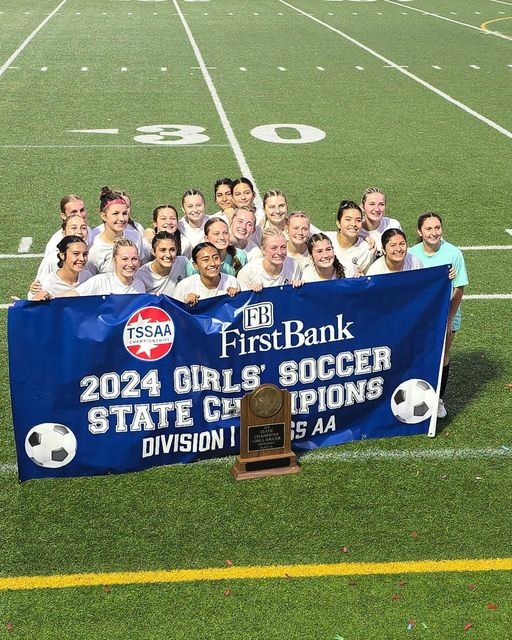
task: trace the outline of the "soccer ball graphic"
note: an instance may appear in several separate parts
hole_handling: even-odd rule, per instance
[[[423,379],[410,379],[401,383],[395,390],[392,395],[391,402],[391,409],[396,418],[402,422],[409,424],[416,424],[430,418],[434,410],[437,406],[437,394],[431,385]]]
[[[68,464],[74,458],[77,448],[77,443],[76,438],[72,431],[64,425],[55,423],[42,423],[33,427],[28,433],[25,440],[25,449],[28,456],[34,463],[41,467],[54,469],[62,467]]]

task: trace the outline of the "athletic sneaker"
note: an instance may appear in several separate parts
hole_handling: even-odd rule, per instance
[[[440,399],[439,402],[437,412],[437,417],[442,419],[446,417],[447,415],[447,411],[445,407],[443,399]]]

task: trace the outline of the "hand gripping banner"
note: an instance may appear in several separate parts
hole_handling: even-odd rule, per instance
[[[131,472],[157,466],[236,454],[239,447],[239,410],[241,397],[266,382],[291,391],[293,448],[296,452],[363,439],[435,432],[438,386],[451,287],[446,266],[394,274],[307,284],[297,289],[287,286],[205,300],[192,308],[164,296],[122,295],[64,298],[43,302],[18,301],[8,312],[8,336],[12,409],[20,480]]]

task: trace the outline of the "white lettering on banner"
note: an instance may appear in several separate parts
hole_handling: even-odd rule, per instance
[[[368,380],[348,381],[342,384],[336,384],[314,388],[291,391],[291,411],[293,415],[300,414],[308,414],[314,405],[317,412],[321,412],[338,409],[344,406],[350,406],[379,398],[383,392],[384,379],[381,377],[376,377]]]
[[[339,353],[335,356],[331,354],[326,354],[316,358],[306,358],[298,362],[292,360],[283,362],[279,366],[279,384],[284,387],[293,386],[299,382],[303,384],[311,384],[317,380],[322,381],[330,380],[335,376],[342,378],[354,375],[365,375],[376,372],[380,372],[391,368],[391,349],[385,345],[379,347],[359,349],[352,352],[347,351]]]
[[[304,323],[300,320],[283,321],[281,324],[282,330],[276,329],[270,333],[263,333],[249,336],[237,329],[221,331],[221,351],[220,358],[227,358],[235,354],[241,356],[254,353],[292,349],[342,341],[348,339],[353,339],[354,336],[349,329],[354,322],[344,322],[342,313],[336,316],[336,324],[305,328]],[[234,354],[227,351],[235,350]]]
[[[178,428],[193,427],[193,420],[190,414],[193,404],[191,398],[174,402],[155,403],[149,404],[115,405],[108,407],[95,407],[90,409],[88,413],[89,431],[94,434],[102,434],[107,432],[111,425],[109,418],[114,417],[112,426],[116,432],[121,433],[125,432],[144,431],[167,428],[171,426]],[[174,413],[174,420],[169,421],[169,413]]]
[[[145,458],[162,454],[177,453],[201,452],[219,450],[223,449],[224,445],[224,429],[205,431],[197,433],[187,433],[165,434],[142,439],[142,458]],[[231,447],[233,445],[233,434],[232,437]],[[231,432],[233,433],[234,427],[231,427]]]
[[[233,383],[233,369],[226,369],[221,372],[215,369],[201,365],[179,366],[174,370],[173,383],[174,391],[179,394],[203,391],[213,391],[225,393],[238,393],[242,390],[249,391],[256,389],[260,384],[260,379],[261,367],[257,365],[249,365],[243,368],[241,372],[241,383]]]

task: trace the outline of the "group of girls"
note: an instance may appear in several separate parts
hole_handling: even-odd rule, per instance
[[[461,251],[442,239],[442,220],[438,213],[428,212],[419,217],[417,231],[420,242],[410,249],[399,221],[385,216],[386,196],[379,188],[369,188],[362,194],[361,204],[345,199],[339,205],[336,217],[336,231],[323,232],[313,225],[305,211],[289,211],[286,195],[275,188],[264,193],[261,209],[255,205],[256,194],[251,181],[243,177],[235,180],[222,178],[213,185],[217,213],[207,215],[204,195],[196,189],[186,190],[181,199],[182,218],[174,205],[166,204],[154,208],[152,228],[145,229],[132,219],[130,198],[126,192],[103,187],[100,196],[101,225],[91,230],[87,224],[87,212],[82,199],[75,195],[65,196],[61,202],[62,227],[49,241],[35,280],[30,287],[29,298],[40,299],[63,296],[145,292],[168,295],[193,306],[200,300],[224,294],[232,296],[241,290],[261,291],[265,287],[289,284],[296,287],[308,282],[392,273],[442,264],[452,264],[452,298],[445,351],[442,396],[448,375],[449,351],[455,332],[460,326],[460,303],[467,277]],[[439,417],[447,413],[440,404]]]

